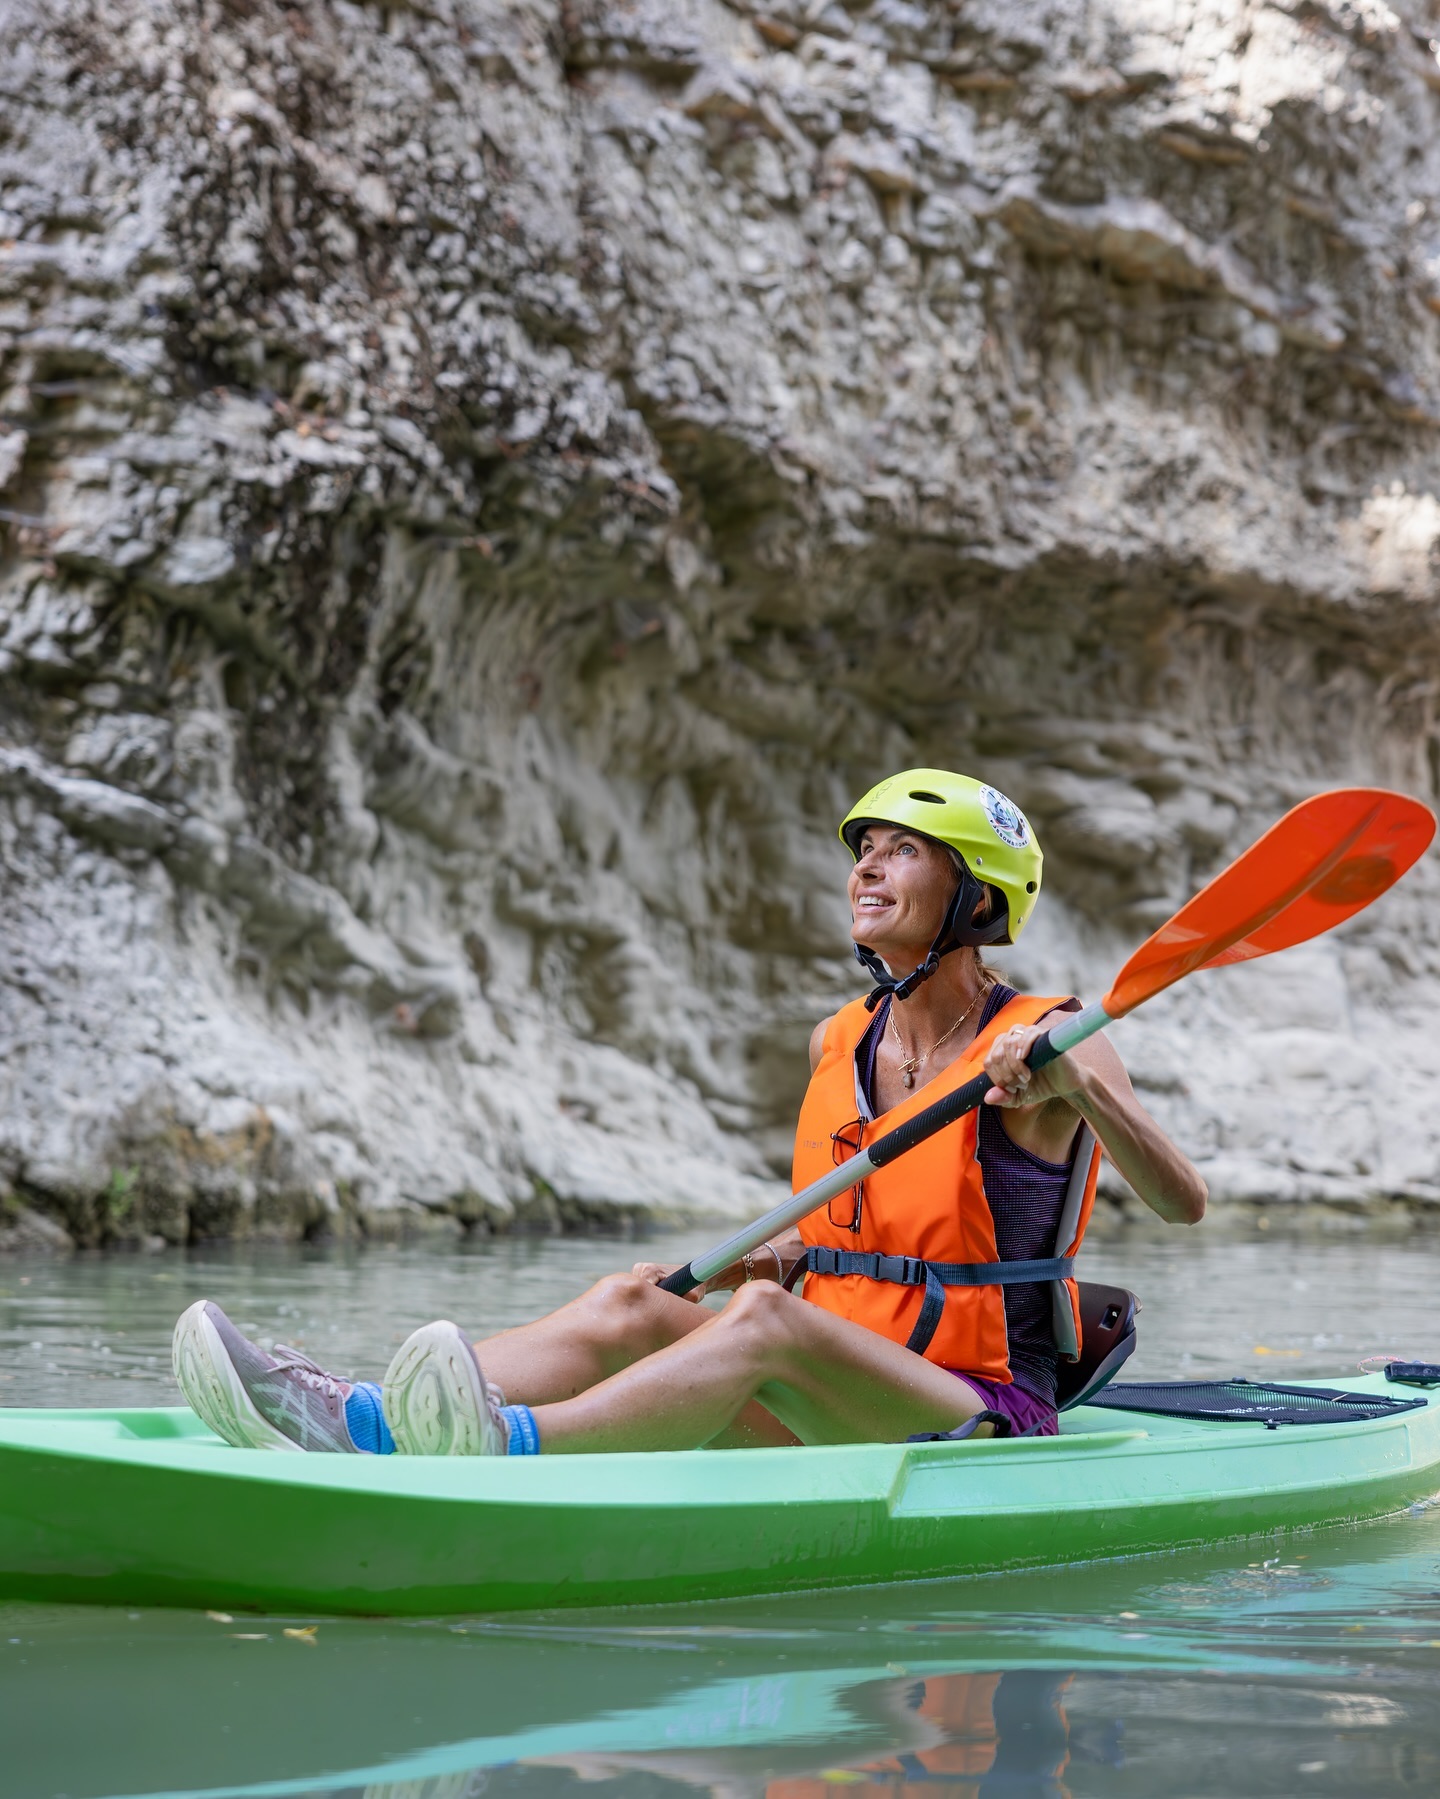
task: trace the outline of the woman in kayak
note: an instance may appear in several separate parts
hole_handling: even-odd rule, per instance
[[[338,1379],[292,1349],[268,1353],[244,1337],[211,1301],[196,1302],[175,1327],[175,1375],[189,1403],[218,1435],[237,1446],[434,1454],[527,1454],[890,1441],[956,1428],[984,1411],[1040,1435],[1054,1432],[1058,1351],[1051,1303],[1075,1305],[1070,1267],[1094,1199],[1096,1138],[1132,1188],[1165,1221],[1192,1224],[1204,1214],[1207,1193],[1199,1173],[1137,1101],[1114,1047],[1097,1035],[1037,1073],[1024,1060],[1046,1023],[1078,1002],[1016,994],[981,963],[979,947],[1015,943],[1038,901],[1042,858],[1023,813],[994,789],[944,770],[911,770],[878,784],[849,813],[839,831],[854,860],[848,886],[855,950],[876,986],[815,1028],[795,1153],[796,1190],[984,1068],[992,1084],[983,1105],[708,1283],[734,1295],[718,1314],[659,1288],[668,1269],[647,1263],[604,1280],[552,1315],[473,1344],[449,1321],[422,1326],[397,1352],[382,1385]]]

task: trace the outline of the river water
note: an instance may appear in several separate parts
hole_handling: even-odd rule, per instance
[[[708,1791],[719,1799],[825,1799],[840,1787],[873,1799],[1061,1799],[1065,1796],[1409,1795],[1440,1790],[1440,1504],[1360,1528],[1016,1576],[640,1611],[415,1622],[249,1617],[0,1605],[0,1796],[173,1793],[364,1794],[369,1799],[536,1799],[602,1789],[612,1799],[660,1799]],[[374,1377],[416,1321],[450,1315],[480,1334],[535,1315],[637,1255],[678,1261],[694,1243],[567,1240],[353,1251],[316,1249],[0,1262],[0,1405],[175,1404],[167,1363],[170,1324],[192,1298],[210,1294],[259,1339],[296,1342],[338,1372]],[[1202,1234],[1113,1240],[1087,1253],[1088,1273],[1133,1287],[1144,1300],[1139,1349],[1125,1377],[1345,1375],[1366,1355],[1440,1358],[1440,1241],[1288,1240],[1277,1233],[1240,1242]]]

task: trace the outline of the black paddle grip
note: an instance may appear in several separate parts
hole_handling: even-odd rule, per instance
[[[678,1269],[658,1283],[660,1290],[680,1296],[686,1295],[701,1283],[694,1274],[691,1265],[687,1263],[683,1268]]]
[[[982,1072],[941,1100],[921,1111],[905,1123],[888,1132],[866,1148],[872,1164],[881,1168],[965,1114],[977,1108],[992,1084],[988,1076]]]
[[[966,1114],[979,1107],[993,1084],[983,1071],[961,1087],[866,1147],[873,1167],[882,1167]],[[1058,1059],[1058,1055],[1047,1031],[1037,1039],[1026,1059],[1028,1067],[1039,1069]]]
[[[1026,1059],[1027,1066],[1038,1070],[1057,1060],[1062,1052],[1056,1050],[1052,1044],[1050,1032],[1046,1031],[1037,1039]]]

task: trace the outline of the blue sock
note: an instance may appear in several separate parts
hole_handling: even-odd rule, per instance
[[[353,1443],[360,1452],[376,1454],[392,1454],[395,1450],[393,1438],[384,1418],[381,1387],[375,1383],[363,1382],[355,1385],[345,1404],[346,1424]]]
[[[523,1404],[513,1404],[500,1409],[500,1416],[506,1420],[509,1428],[508,1455],[538,1455],[541,1451],[540,1437],[537,1424],[531,1409]]]

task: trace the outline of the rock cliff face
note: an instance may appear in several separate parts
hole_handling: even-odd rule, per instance
[[[811,1023],[860,986],[847,955],[837,815],[881,770],[928,761],[981,771],[1031,812],[1047,851],[1047,903],[1007,974],[1092,995],[1137,935],[1296,798],[1322,785],[1375,778],[1433,799],[1440,782],[1440,25],[1433,10],[1362,0],[767,0],[426,0],[418,5],[258,0],[10,0],[0,21],[0,1034],[0,1243],[444,1226],[562,1228],[759,1206],[783,1162]],[[1242,976],[1211,977],[1121,1029],[1138,1084],[1227,1200],[1422,1209],[1440,1204],[1440,878],[1434,858],[1342,936]]]

